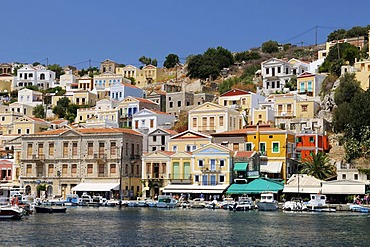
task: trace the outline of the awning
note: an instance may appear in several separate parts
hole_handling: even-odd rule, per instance
[[[260,165],[260,172],[271,173],[281,173],[282,163],[282,161],[262,161]]]
[[[72,191],[106,191],[115,190],[119,190],[119,183],[81,183],[76,186],[72,188]]]
[[[163,188],[163,193],[192,193],[201,194],[199,193],[208,194],[221,194],[226,189],[228,185],[217,185],[211,186],[213,185],[192,185],[174,184],[170,184]]]
[[[247,169],[248,163],[246,162],[236,162],[234,166],[234,171],[246,171]]]
[[[229,194],[260,194],[267,191],[277,193],[282,190],[283,190],[284,186],[284,184],[270,179],[264,178],[259,178],[254,180],[247,184],[232,184],[228,189],[226,193]]]
[[[316,194],[320,192],[321,192],[321,182],[324,182],[323,181],[312,176],[310,176],[306,174],[293,174],[289,179],[284,187],[283,193],[299,193]]]
[[[322,182],[322,193],[325,194],[341,194],[345,195],[360,194],[365,194],[365,183],[360,181],[342,180],[338,180],[334,181],[330,181]]]

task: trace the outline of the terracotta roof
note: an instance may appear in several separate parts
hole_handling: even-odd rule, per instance
[[[136,97],[132,97],[135,99],[139,101],[144,103],[148,103],[158,105],[156,103],[150,100],[142,98]]]
[[[235,158],[250,157],[253,155],[254,151],[237,151],[234,156]]]
[[[250,92],[238,89],[233,89],[219,96],[222,97],[227,96],[231,96],[244,95],[251,94]]]
[[[296,77],[298,78],[302,78],[315,76],[316,75],[308,72],[305,72],[300,75]]]
[[[168,129],[164,129],[162,130],[172,135],[174,135],[178,134],[178,132],[174,130]]]
[[[122,85],[127,87],[139,89],[139,88],[134,85],[126,83],[122,83]]]
[[[50,130],[41,132],[34,133],[34,135],[58,135],[68,130],[69,129],[58,129],[54,130]]]
[[[176,153],[177,152],[171,151],[158,151],[161,153],[168,155],[172,155]]]
[[[74,130],[84,134],[93,133],[126,133],[131,134],[138,135],[142,136],[143,135],[136,131],[131,129],[117,128],[78,128]]]
[[[157,114],[171,115],[169,113],[163,112],[158,110],[150,109],[149,110]]]
[[[54,120],[49,123],[56,124],[60,124],[67,121],[68,120],[60,119],[56,119],[58,120]]]
[[[39,118],[33,117],[28,117],[31,119],[35,121],[44,122],[46,123],[47,121],[44,120]]]

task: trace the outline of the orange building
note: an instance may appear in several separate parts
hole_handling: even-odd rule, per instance
[[[296,151],[298,154],[298,158],[299,160],[303,160],[310,157],[312,153],[318,154],[316,153],[323,152],[328,153],[330,149],[329,141],[327,135],[325,135],[314,133],[303,133],[301,134],[297,134],[296,137]]]

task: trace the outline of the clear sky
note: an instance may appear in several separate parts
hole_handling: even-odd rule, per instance
[[[47,57],[49,64],[72,65],[79,67],[87,67],[90,58],[93,66],[98,66],[100,62],[107,58],[120,63],[139,66],[138,58],[143,55],[147,57],[157,58],[159,68],[163,65],[166,56],[171,53],[177,54],[183,60],[190,54],[202,54],[207,48],[221,46],[233,52],[244,51],[254,47],[259,47],[264,41],[273,40],[283,43],[302,44],[315,44],[315,26],[317,26],[317,42],[323,43],[330,32],[340,28],[349,29],[355,26],[365,26],[370,24],[370,1],[317,0],[298,1],[294,0],[148,0],[3,0],[0,4],[0,62],[13,62],[32,63],[37,61],[45,64]]]

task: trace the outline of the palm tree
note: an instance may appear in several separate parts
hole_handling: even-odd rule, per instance
[[[300,171],[300,173],[304,173],[319,179],[323,180],[336,174],[336,167],[330,163],[330,159],[326,154],[322,153],[317,153],[304,160],[303,161],[300,165],[302,167]]]

